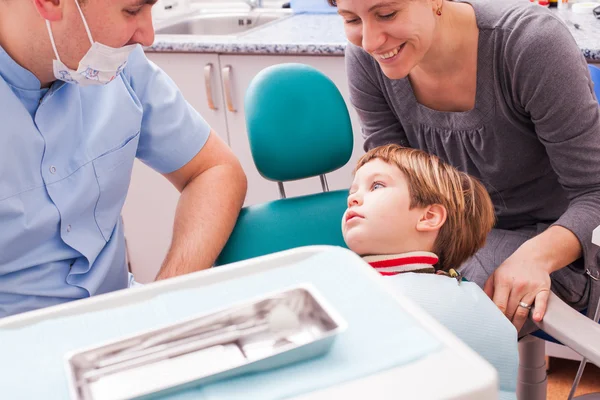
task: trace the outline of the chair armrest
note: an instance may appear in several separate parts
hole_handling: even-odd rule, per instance
[[[594,364],[600,367],[600,324],[588,318],[584,315],[572,308],[553,293],[551,291],[546,312],[543,321],[535,324],[542,330],[587,359]]]

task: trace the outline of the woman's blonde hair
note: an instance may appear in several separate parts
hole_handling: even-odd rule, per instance
[[[487,190],[478,180],[442,161],[438,157],[417,149],[407,148],[392,144],[372,149],[360,158],[354,172],[370,161],[377,159],[398,167],[407,180],[410,199],[410,208],[430,206],[436,204],[444,206],[447,212],[447,219],[441,228],[435,241],[433,251],[440,257],[436,268],[444,270],[458,267],[484,245],[487,235],[493,227],[495,222],[494,208]]]

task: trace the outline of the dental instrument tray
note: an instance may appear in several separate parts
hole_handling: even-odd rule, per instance
[[[326,353],[332,345],[337,334],[346,329],[346,323],[326,302],[311,285],[303,285],[248,301],[212,313],[101,345],[72,352],[66,355],[66,365],[71,397],[77,400],[115,400],[145,398],[176,391],[251,372],[258,372],[309,359]]]

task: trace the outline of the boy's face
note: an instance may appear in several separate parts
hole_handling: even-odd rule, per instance
[[[375,159],[367,163],[357,171],[348,198],[348,207],[342,218],[342,231],[345,242],[350,249],[359,255],[378,254],[391,254],[424,250],[419,248],[419,233],[416,228],[417,224],[425,210],[417,207],[410,209],[410,196],[407,182],[403,174],[398,168],[379,159]]]

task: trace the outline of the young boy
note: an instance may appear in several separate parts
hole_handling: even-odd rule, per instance
[[[479,181],[447,164],[436,157],[420,150],[389,145],[372,149],[360,159],[355,169],[355,177],[348,196],[348,207],[342,219],[342,232],[346,243],[350,249],[360,255],[382,275],[390,287],[412,299],[498,369],[500,384],[500,398],[515,398],[517,368],[518,364],[517,333],[514,327],[476,284],[468,282],[461,283],[442,275],[457,276],[456,269],[484,245],[487,236],[494,224],[494,209],[487,191]],[[422,288],[435,288],[429,292]]]
[[[360,159],[355,170],[355,178],[348,197],[348,208],[343,218],[342,227],[344,238],[349,248],[363,257],[385,276],[410,271],[424,272],[445,271],[456,269],[484,245],[486,237],[493,227],[495,218],[493,205],[487,191],[479,181],[443,162],[439,158],[419,150],[406,148],[394,144],[373,149]],[[393,262],[397,254],[399,259]]]

